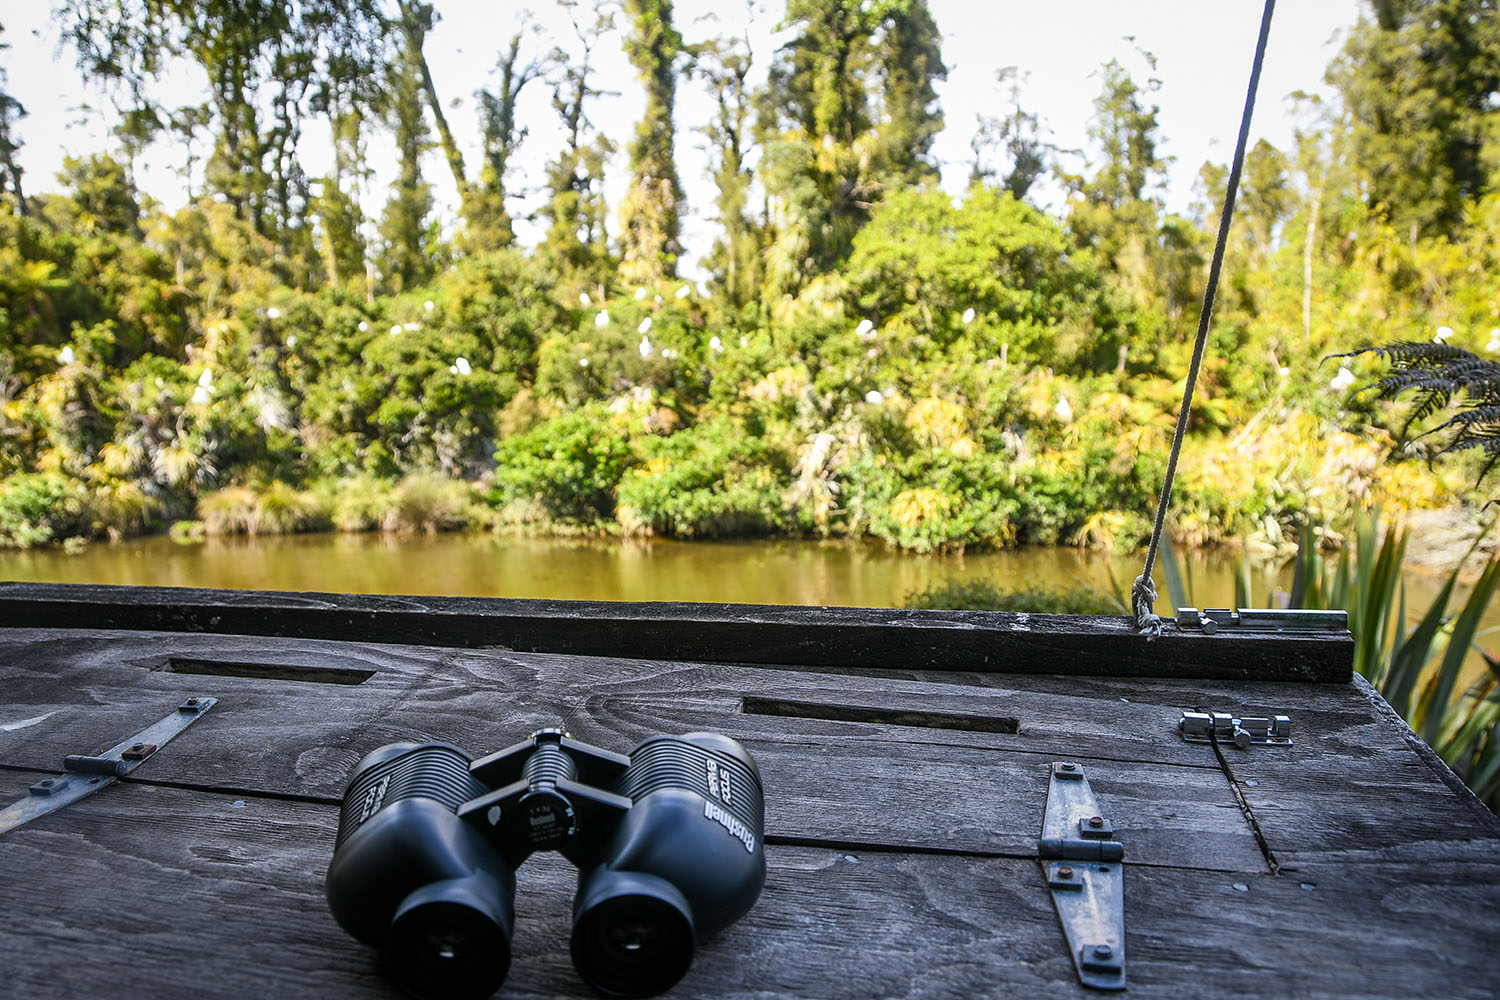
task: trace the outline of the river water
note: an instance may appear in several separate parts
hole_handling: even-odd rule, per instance
[[[1141,568],[1143,554],[1117,556],[1066,548],[1030,548],[956,556],[913,556],[868,543],[801,541],[688,542],[645,540],[524,538],[478,534],[401,535],[329,534],[254,538],[215,538],[187,544],[158,536],[90,546],[76,556],[51,548],[26,551],[0,550],[0,580],[332,592],[625,601],[699,601],[735,603],[896,607],[912,592],[951,578],[985,579],[1007,589],[1044,584],[1061,587],[1083,584],[1108,592],[1126,592]],[[1231,606],[1236,550],[1194,552],[1186,558],[1197,606]],[[1441,581],[1412,573],[1408,579],[1408,608],[1426,609]],[[1256,605],[1273,586],[1286,588],[1290,574],[1261,568],[1253,578]],[[1158,568],[1158,613],[1171,614],[1162,574]]]

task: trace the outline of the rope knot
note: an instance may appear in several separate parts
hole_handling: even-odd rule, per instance
[[[1134,614],[1137,630],[1149,638],[1153,638],[1162,634],[1162,625],[1160,617],[1154,614],[1153,610],[1157,595],[1154,583],[1150,577],[1144,574],[1137,577],[1132,588],[1132,598]]]

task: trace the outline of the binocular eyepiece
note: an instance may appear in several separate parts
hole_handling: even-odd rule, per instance
[[[579,870],[571,943],[572,960],[582,978],[605,995],[647,997],[675,985],[691,964],[696,942],[735,922],[752,907],[764,883],[762,786],[755,763],[739,742],[705,732],[648,738],[626,756],[578,742],[560,730],[549,729],[480,760],[443,743],[395,743],[374,750],[354,768],[347,787],[325,893],[336,921],[357,940],[381,949],[391,975],[406,991],[419,998],[486,998],[501,985],[509,968],[516,870],[533,851],[557,850]]]

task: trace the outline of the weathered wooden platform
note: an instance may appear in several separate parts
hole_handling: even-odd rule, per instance
[[[1500,990],[1493,929],[1500,925],[1500,821],[1473,798],[1361,679],[1313,683],[1293,677],[1339,677],[1337,639],[1297,643],[1167,637],[1146,649],[1108,621],[915,613],[468,601],[1,585],[0,598],[0,805],[19,797],[68,753],[95,753],[155,722],[190,695],[216,695],[221,703],[122,783],[0,837],[0,995],[20,997],[187,996],[394,997],[373,956],[335,926],[322,896],[345,775],[365,751],[394,740],[438,738],[481,753],[559,723],[586,742],[623,751],[647,735],[712,729],[740,739],[757,758],[766,786],[769,879],[747,918],[705,945],[672,996],[765,998],[1083,996],[1035,857],[1052,760],[1080,760],[1125,849],[1129,996],[1495,996]],[[567,957],[574,873],[559,857],[537,855],[520,870],[514,960],[501,997],[590,996]],[[1295,747],[1239,749],[1182,743],[1175,725],[1184,708],[1293,716]],[[1148,677],[1153,656],[1172,677]]]

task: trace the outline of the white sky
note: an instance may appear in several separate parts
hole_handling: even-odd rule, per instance
[[[947,124],[934,146],[947,191],[959,193],[966,183],[977,114],[1002,114],[1009,96],[994,84],[997,69],[1014,65],[1027,75],[1022,105],[1040,115],[1061,148],[1083,149],[1101,64],[1117,57],[1141,84],[1152,74],[1160,80],[1161,154],[1173,157],[1166,194],[1169,209],[1185,212],[1192,199],[1194,177],[1205,158],[1225,163],[1232,154],[1263,0],[1073,0],[1063,3],[1028,0],[930,0],[949,73],[938,93]],[[110,147],[107,114],[79,112],[81,104],[107,110],[109,102],[81,82],[70,50],[59,54],[46,0],[0,0],[8,88],[31,113],[20,123],[27,192],[52,191],[62,158]],[[475,90],[488,83],[499,50],[522,23],[534,25],[530,51],[577,47],[561,9],[540,0],[531,7],[491,0],[435,0],[443,20],[428,37],[426,51],[441,98],[473,173],[477,172],[479,141]],[[1325,92],[1323,72],[1363,7],[1357,0],[1283,0],[1275,14],[1252,133],[1288,150],[1294,124],[1288,94],[1295,91]],[[713,193],[704,139],[695,131],[711,114],[711,99],[697,81],[681,81],[677,101],[677,161],[688,201],[683,236],[689,262],[706,252],[714,238]],[[597,47],[598,85],[619,95],[597,100],[588,114],[622,148],[612,162],[608,186],[613,207],[628,175],[625,147],[645,100],[615,36]],[[529,131],[510,182],[517,216],[540,205],[543,165],[561,142],[547,87],[538,80],[523,94],[521,116]],[[748,17],[741,3],[677,0],[674,21],[689,43],[717,34],[742,33]],[[170,208],[183,202],[180,147],[160,142],[141,163],[137,180]],[[782,0],[756,0],[749,24],[756,62],[751,79],[762,82],[775,50],[788,36],[773,31],[784,9]],[[386,198],[378,186],[396,170],[390,143],[383,135],[369,144],[377,180],[365,212],[377,216]],[[159,84],[173,105],[197,101],[202,78],[194,67],[182,67]],[[310,121],[301,153],[305,168],[312,177],[324,172],[329,158],[325,127]],[[446,216],[452,216],[453,188],[446,166],[434,151],[423,167]],[[524,223],[517,226],[522,243],[534,243],[540,230]],[[1154,75],[1137,49],[1149,51],[1158,58]]]

